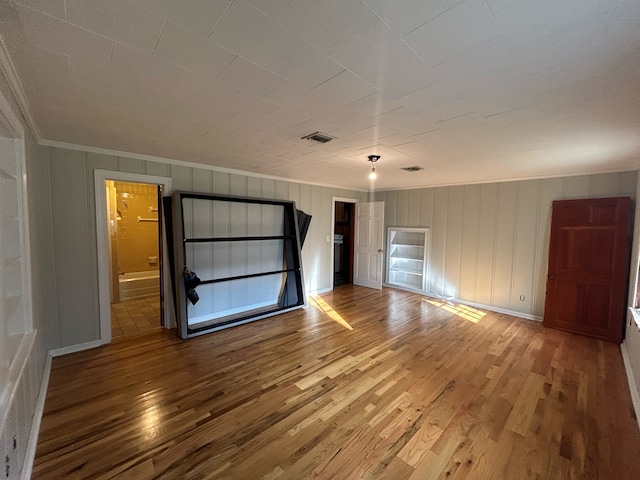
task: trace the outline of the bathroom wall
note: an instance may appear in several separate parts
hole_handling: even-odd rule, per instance
[[[116,206],[118,215],[115,247],[117,251],[117,261],[119,273],[127,273],[158,270],[158,258],[157,187],[153,185],[123,182],[114,182],[116,190]],[[150,261],[150,257],[155,258],[155,263]],[[155,219],[156,221],[144,221],[148,219]],[[150,212],[150,207],[157,210]],[[144,219],[138,222],[138,218]]]

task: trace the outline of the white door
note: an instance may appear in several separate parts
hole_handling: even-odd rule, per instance
[[[382,283],[384,224],[384,202],[364,202],[356,204],[355,244],[354,249],[354,277],[353,284],[378,289],[382,289]]]

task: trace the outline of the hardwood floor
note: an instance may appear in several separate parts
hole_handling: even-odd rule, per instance
[[[107,346],[54,359],[34,468],[33,479],[205,479],[502,479],[640,479],[640,438],[618,345],[549,329],[536,322],[441,303],[425,297],[391,289],[377,291],[348,285],[310,301],[308,308],[184,341],[165,329],[121,338]]]

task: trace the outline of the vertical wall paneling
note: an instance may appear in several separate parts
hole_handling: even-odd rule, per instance
[[[408,191],[408,210],[407,223],[409,227],[415,227],[420,225],[421,211],[421,199],[420,190],[414,189]]]
[[[94,212],[89,212],[87,203],[88,191],[83,152],[65,150],[54,148],[51,152],[51,174],[55,256],[56,260],[56,282],[58,293],[58,311],[59,319],[66,319],[60,322],[60,337],[71,345],[86,343],[99,338],[99,325],[96,304],[97,289],[91,289],[92,277],[97,268],[97,258],[91,256],[92,248],[91,243],[90,216],[94,216]],[[87,315],[92,311],[93,315]]]
[[[480,211],[480,230],[478,240],[477,261],[478,265],[477,269],[475,294],[477,303],[491,305],[493,301],[493,292],[494,266],[497,223],[497,211],[499,188],[498,184],[486,184],[481,186]]]
[[[515,226],[516,224],[515,218],[517,210],[517,185],[514,183],[501,183],[499,190],[497,230],[495,249],[496,254],[495,259],[493,305],[501,308],[510,309],[511,292],[513,277],[513,269],[515,248],[514,243],[516,236]]]
[[[118,170],[123,172],[132,173],[139,173],[141,174],[145,172],[145,161],[140,159],[136,159],[125,157],[117,157],[118,166]]]
[[[185,190],[189,191],[192,190],[191,185],[191,169],[187,167],[176,165],[171,165],[171,169],[172,187],[175,190]]]
[[[319,278],[324,278],[329,274],[326,262],[320,262],[320,258],[324,258],[317,253],[326,250],[326,237],[331,234],[327,227],[330,226],[330,217],[326,214],[330,212],[331,199],[327,197],[327,203],[323,204],[323,191],[328,190],[315,186],[311,186],[310,204],[301,209],[307,213],[312,211],[318,212],[311,221],[310,227],[305,241],[305,245],[302,249],[303,265],[305,278],[309,279],[309,284],[305,285],[308,290],[313,291],[320,289],[319,282]]]
[[[165,163],[153,162],[149,161],[145,163],[144,173],[151,176],[170,177],[171,175],[171,169],[169,164]]]
[[[636,180],[637,180],[635,175],[630,175],[627,173],[619,173],[620,179],[620,187],[619,196],[627,196],[632,198],[636,198],[636,188],[637,190]]]
[[[464,197],[464,187],[459,186],[449,188],[447,218],[446,226],[447,232],[445,257],[445,297],[459,298],[460,273],[461,257],[463,217]]]
[[[447,221],[449,197],[449,187],[435,188],[434,195],[434,207],[433,224],[431,232],[431,250],[430,273],[430,286],[429,291],[439,295],[444,295],[446,282],[445,273],[446,248],[447,236]]]
[[[51,183],[55,216],[52,226],[57,242],[49,242],[55,246],[55,277],[63,287],[58,296],[60,318],[55,348],[63,348],[99,339],[99,308],[98,295],[89,287],[96,277],[97,263],[91,242],[96,243],[95,230],[87,227],[95,222],[94,210],[89,211],[86,206],[94,190],[92,176],[95,169],[120,170],[126,162],[126,157],[110,157],[50,147],[52,171]],[[296,201],[297,205],[313,216],[310,233],[303,249],[306,287],[310,290],[326,290],[331,286],[330,244],[325,241],[331,230],[331,197],[337,196],[366,199],[367,193],[305,185],[285,181],[259,178],[176,165],[160,164],[145,161],[143,171],[170,171],[173,190],[199,191],[246,196],[249,190],[259,192],[258,196]],[[246,294],[246,285],[233,290],[227,285],[215,285],[216,310],[231,310],[233,301]],[[232,251],[231,245],[219,245],[211,255],[211,263],[218,268],[232,270],[235,257],[246,255],[246,251]],[[211,215],[231,217],[231,211],[221,212],[212,207]],[[69,258],[83,251],[82,256],[67,269]],[[124,170],[139,170],[138,165]],[[78,301],[78,297],[86,297],[86,301]],[[246,218],[248,211],[239,213]],[[205,305],[205,294],[200,301]],[[194,212],[187,211],[191,219]],[[73,170],[67,176],[67,169]]]
[[[254,197],[258,198],[263,197],[262,188],[262,179],[257,177],[247,177],[246,182],[247,180],[247,191],[246,196],[250,197]]]
[[[548,263],[548,255],[551,220],[551,205],[554,200],[563,198],[564,184],[564,179],[560,178],[540,180],[540,197],[537,224],[535,255],[537,259],[534,274],[534,284],[532,292],[532,311],[541,316],[544,310],[544,306],[546,289],[546,282]]]
[[[515,222],[515,236],[513,264],[513,273],[510,309],[514,311],[530,312],[532,304],[532,295],[536,264],[537,260],[535,253],[538,216],[530,213],[539,211],[540,181],[525,181],[519,183],[516,217]]]
[[[292,200],[292,199],[289,194],[289,183],[284,181],[278,180],[276,182],[276,196],[272,198],[279,199],[288,199]]]
[[[590,196],[591,183],[592,177],[585,175],[580,176],[566,177],[564,180],[564,186],[563,197],[567,199],[574,198],[582,198]]]
[[[478,259],[478,252],[480,228],[481,185],[472,185],[464,187],[464,199],[462,219],[462,232],[459,280],[459,298],[464,298],[470,301],[476,301],[476,290]]]
[[[419,226],[423,226],[428,227],[432,226],[433,222],[434,198],[434,189],[424,189],[420,191],[420,221]]]
[[[474,185],[459,187],[438,187],[407,191],[406,207],[399,191],[376,192],[375,199],[386,201],[386,227],[395,226],[405,218],[414,226],[431,228],[431,254],[428,290],[433,295],[455,296],[462,300],[503,309],[534,318],[542,317],[544,304],[551,202],[556,199],[598,196],[635,196],[637,172],[620,173]],[[419,212],[413,207],[419,197]],[[418,218],[417,226],[412,224]]]
[[[612,173],[610,174],[603,174],[596,177],[591,177],[591,184],[589,194],[592,197],[604,197],[608,196],[607,192],[616,191],[620,191],[620,185],[621,175],[618,173]]]
[[[262,179],[262,194],[264,198],[273,198],[273,199],[277,198],[276,187],[276,181],[271,179]]]
[[[301,196],[301,185],[296,183],[289,183],[288,186],[288,194],[287,192],[288,197],[291,201],[295,201],[298,206],[300,204]]]
[[[57,290],[55,278],[55,255],[53,237],[53,215],[51,197],[51,175],[49,157],[49,149],[45,147],[37,147],[33,141],[27,144],[26,166],[29,201],[29,225],[31,248],[31,268],[33,285],[42,286],[46,284],[47,288],[32,288],[34,327],[39,330],[37,352],[46,352],[59,346],[58,330],[57,299]]]
[[[212,172],[212,193],[223,194],[229,194],[230,185],[229,174],[220,172]]]
[[[381,200],[385,202],[385,216],[388,226],[398,226],[398,219],[397,215],[398,201],[397,199],[398,195],[398,191],[390,191],[385,194],[383,192],[383,200]]]
[[[431,228],[431,256],[428,289],[433,294],[445,294],[445,282],[449,283],[460,299],[503,308],[516,308],[524,314],[541,317],[543,308],[547,256],[548,226],[551,200],[568,197],[635,195],[636,172],[540,180],[538,207],[529,208],[520,191],[526,182],[497,183],[455,188],[442,187],[419,189],[401,193],[397,191],[375,192],[375,199],[385,201],[385,227],[394,226],[403,219],[410,226]],[[99,336],[98,312],[90,285],[97,261],[91,257],[93,234],[88,226],[95,222],[87,206],[90,190],[84,183],[95,167],[122,169],[128,159],[120,156],[114,168],[112,158],[49,147],[53,220],[55,281],[58,287],[57,301],[59,348],[96,340]],[[260,184],[263,196],[308,203],[313,218],[310,235],[303,250],[306,283],[309,289],[324,290],[331,285],[330,257],[331,245],[325,241],[331,230],[331,196],[368,199],[368,193],[308,186],[281,180],[253,179],[250,187],[246,176],[173,165],[145,162],[145,172],[170,170],[174,190],[192,190],[194,179],[211,175],[211,191],[223,194],[246,195],[248,188],[255,189]],[[212,263],[233,266],[230,248],[213,253]],[[533,258],[534,271],[527,274],[533,278],[531,287],[521,283],[519,272],[525,269],[526,258]],[[520,290],[528,289],[524,297],[532,303],[528,306],[519,301]],[[527,232],[534,228],[533,241],[522,243],[521,238],[530,238],[530,233],[518,232],[521,227]],[[477,230],[477,247],[473,251],[472,235]],[[479,216],[476,226],[467,224],[475,215]],[[457,272],[446,278],[457,260]],[[451,208],[461,219],[449,218]],[[523,217],[535,217],[535,226],[528,220]],[[515,210],[516,200],[525,202]],[[474,289],[473,268],[474,261],[476,265]],[[414,207],[419,198],[419,210]],[[511,207],[511,219],[506,215]],[[512,195],[504,195],[511,188]]]
[[[212,186],[212,181],[211,177],[213,172],[208,171],[204,171],[199,173],[196,175],[192,175],[191,183],[193,191],[206,193],[211,192]]]
[[[408,201],[409,193],[407,190],[401,190],[396,192],[397,196],[396,211],[396,226],[405,227],[414,225],[408,225],[409,209],[410,206]]]

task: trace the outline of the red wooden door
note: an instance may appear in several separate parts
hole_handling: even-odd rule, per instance
[[[622,342],[625,314],[629,260],[629,230],[630,198],[606,198],[605,199],[565,200],[553,202],[548,274],[544,316],[544,325],[550,327],[599,338],[618,343]]]

